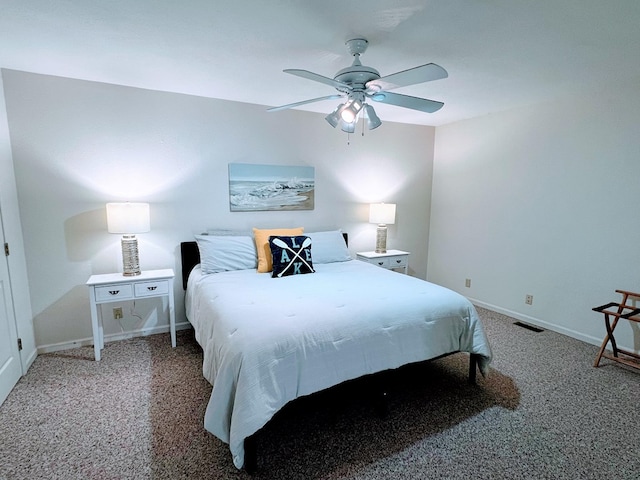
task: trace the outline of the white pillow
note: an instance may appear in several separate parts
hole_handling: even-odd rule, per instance
[[[206,233],[202,233],[202,235],[230,236],[252,236],[251,230],[242,231],[242,230],[217,229],[212,228],[211,229],[207,229]]]
[[[255,244],[252,237],[248,236],[228,236],[206,235],[195,235],[196,240],[200,254],[202,272],[205,274],[216,273],[226,271],[252,269],[257,268],[257,254]]]
[[[304,235],[310,237],[312,242],[311,247],[311,252],[314,264],[318,264],[348,261],[352,259],[350,255],[344,238],[341,230],[329,231],[306,233]]]

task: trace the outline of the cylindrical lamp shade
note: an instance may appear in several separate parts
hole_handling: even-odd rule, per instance
[[[149,203],[106,203],[108,233],[130,234],[150,232],[150,224]]]
[[[394,224],[395,222],[396,204],[379,203],[377,204],[371,204],[370,207],[369,223],[384,224]]]

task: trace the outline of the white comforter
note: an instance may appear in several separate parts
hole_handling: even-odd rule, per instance
[[[356,260],[346,262],[315,265],[316,273],[271,279],[271,273],[258,274],[254,269],[203,275],[197,266],[190,275],[186,301],[187,317],[194,327],[196,338],[204,351],[203,374],[214,387],[205,414],[205,428],[229,445],[236,467],[241,468],[244,462],[244,439],[259,430],[288,402],[298,397],[316,392],[353,378],[458,351],[482,355],[479,366],[484,375],[491,359],[491,351],[481,323],[473,306],[466,298],[450,290],[413,277],[396,273]]]

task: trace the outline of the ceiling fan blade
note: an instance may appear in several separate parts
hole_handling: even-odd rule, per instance
[[[369,82],[365,86],[370,90],[387,90],[436,80],[448,77],[447,71],[438,65],[433,63],[427,64],[391,74]]]
[[[335,88],[341,91],[351,91],[352,87],[346,83],[340,82],[335,80],[309,71],[297,69],[285,69],[284,72],[304,78],[326,84]]]
[[[302,101],[280,106],[267,109],[267,111],[271,112],[283,110],[310,103],[326,100],[330,100],[342,98],[342,95],[335,94],[331,95],[312,99]]]
[[[445,103],[406,95],[405,95],[382,91],[371,96],[372,100],[379,102],[429,113],[437,112]]]

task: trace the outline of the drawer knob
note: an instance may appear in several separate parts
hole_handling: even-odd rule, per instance
[[[150,286],[146,288],[150,291],[153,291],[157,289],[157,286]]]
[[[108,292],[112,295],[117,295],[119,292],[119,290],[111,290]]]
[[[397,262],[398,264],[402,262],[402,260],[396,260],[396,264]]]
[[[378,265],[382,266],[384,263],[385,262],[378,262]]]

